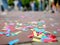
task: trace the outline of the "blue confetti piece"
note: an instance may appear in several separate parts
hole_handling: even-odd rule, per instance
[[[7,44],[12,45],[19,42],[19,39],[16,39],[11,41]]]
[[[35,28],[33,29],[37,32],[44,32],[45,30],[46,29],[41,29]]]
[[[7,31],[10,32],[10,29]]]
[[[42,36],[42,39],[49,38],[46,36]]]
[[[4,32],[0,32],[0,34],[4,34]]]
[[[46,34],[49,33],[45,31],[42,33]]]
[[[48,39],[48,37],[46,36],[42,36],[42,38],[40,39],[43,43],[44,41],[44,39]]]
[[[11,36],[9,35],[11,34],[6,34],[7,37]]]

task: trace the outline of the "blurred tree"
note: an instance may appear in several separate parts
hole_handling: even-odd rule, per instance
[[[35,2],[35,10],[37,11],[39,8],[39,1],[38,0],[34,0]]]
[[[36,5],[38,8],[39,4],[38,0],[35,0]]]
[[[23,6],[24,5],[25,7],[25,5],[30,3],[30,0],[21,0]]]
[[[9,6],[14,5],[14,1],[13,3],[14,0],[8,0],[8,4]]]

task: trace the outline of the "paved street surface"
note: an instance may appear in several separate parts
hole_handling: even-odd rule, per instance
[[[30,11],[26,12],[28,11],[24,12],[16,11],[11,11],[13,12],[8,12],[8,14],[6,15],[1,15],[1,11],[0,14],[0,28],[2,31],[2,27],[5,25],[2,25],[4,21],[5,22],[17,22],[15,21],[19,22],[24,23],[35,21],[44,20],[46,21],[45,25],[46,23],[46,31],[48,31],[52,33],[53,35],[54,33],[53,34],[54,30],[56,32],[55,36],[56,34],[57,38],[59,41],[55,43],[40,43],[34,42],[21,44],[14,44],[17,45],[60,45],[60,37],[59,39],[60,35],[60,13],[56,13],[52,14],[54,13],[44,12],[36,12]],[[0,44],[7,44],[8,42],[9,41],[16,38],[20,38],[21,42],[27,42],[33,40],[26,37],[26,36],[30,34],[32,31],[27,31],[29,32],[24,32],[17,36],[13,37],[9,37],[9,38],[4,36],[0,38]],[[4,40],[5,40],[5,41],[4,42]]]

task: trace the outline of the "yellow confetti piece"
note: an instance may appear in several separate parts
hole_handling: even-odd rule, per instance
[[[35,29],[29,29],[33,31]]]
[[[16,35],[22,32],[23,31],[19,31],[15,33]]]
[[[34,37],[39,38],[43,38],[41,37],[46,34],[43,33],[38,36],[37,37],[37,33],[34,31],[33,30],[34,36]]]
[[[37,42],[43,42],[39,39],[33,38],[32,41]]]
[[[39,36],[35,36],[35,37],[39,38],[43,38],[41,37],[45,34],[40,34]]]
[[[35,37],[36,35],[37,37],[37,35],[36,31],[33,31]]]
[[[44,28],[42,26],[37,28],[40,28],[38,29]]]

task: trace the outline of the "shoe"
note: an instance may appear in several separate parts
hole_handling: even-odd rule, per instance
[[[2,12],[1,16],[2,15],[7,15],[7,12]]]

